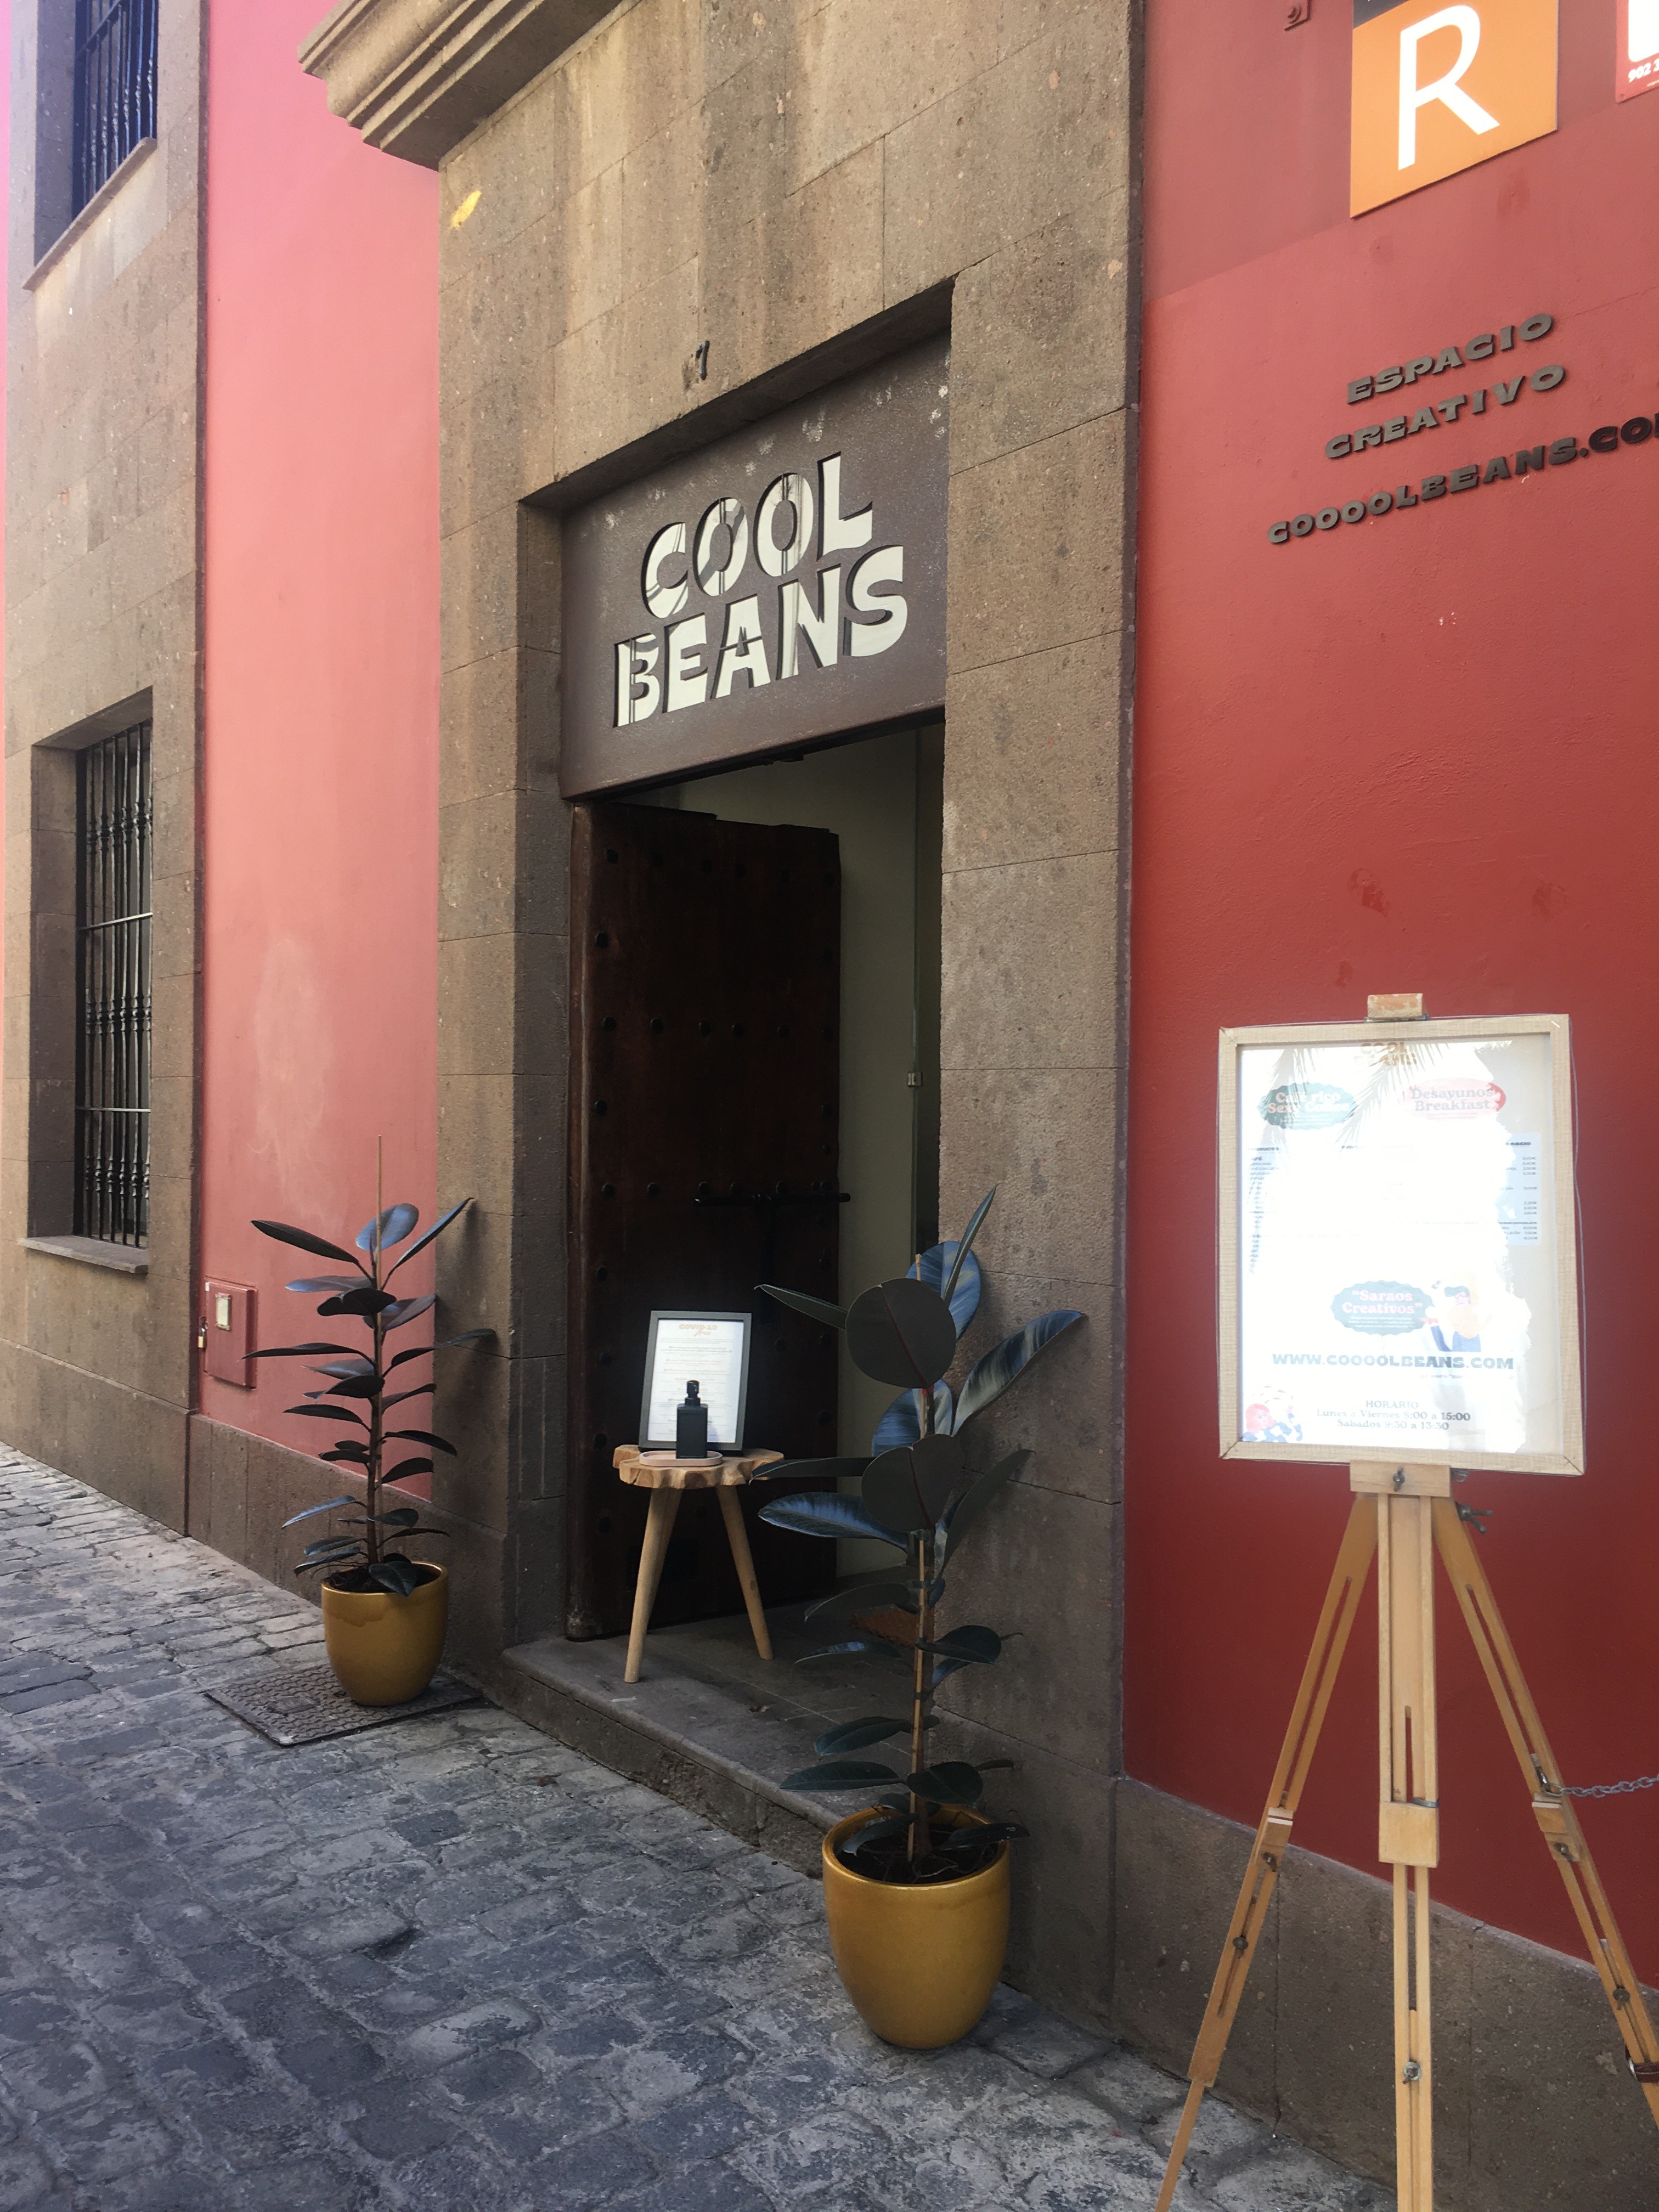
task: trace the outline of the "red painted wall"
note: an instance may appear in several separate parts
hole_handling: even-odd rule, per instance
[[[385,1137],[386,1195],[433,1206],[435,1141],[438,191],[436,176],[369,149],[326,109],[324,88],[297,69],[296,46],[325,11],[319,0],[264,0],[212,10],[209,70],[207,287],[204,897],[202,1253],[204,1273],[256,1285],[259,1340],[276,1344],[316,1334],[312,1306],[281,1287],[308,1266],[249,1228],[250,1216],[274,1217],[349,1237],[374,1212],[376,1136]],[[202,1409],[212,1417],[313,1450],[313,1425],[283,1417],[303,1378],[282,1362],[251,1393],[203,1376]]]
[[[1346,215],[1350,9],[1316,0],[1308,26],[1285,33],[1282,11],[1161,0],[1149,10],[1148,226],[1134,819],[1126,1661],[1127,1765],[1140,1778],[1255,1824],[1350,1501],[1342,1470],[1220,1463],[1213,1417],[1215,1038],[1223,1024],[1362,1018],[1368,990],[1423,989],[1431,1014],[1567,1012],[1575,1023],[1587,1301],[1589,1473],[1583,1480],[1477,1474],[1462,1494],[1497,1511],[1481,1550],[1569,1779],[1595,1782],[1659,1770],[1650,1697],[1659,1523],[1652,1408],[1659,975],[1651,826],[1659,811],[1652,632],[1659,441],[1275,547],[1266,532],[1280,517],[1659,407],[1659,94],[1614,106],[1613,0],[1565,0],[1558,132],[1359,219]],[[1443,1580],[1443,1857],[1434,1893],[1462,1910],[1574,1952],[1578,1934]],[[1326,460],[1324,440],[1392,410],[1346,405],[1347,380],[1539,312],[1558,319],[1550,337],[1468,374],[1564,362],[1561,388],[1357,459]],[[1376,1872],[1375,1612],[1357,1632],[1297,1832],[1300,1843]],[[1587,1807],[1585,1827],[1645,1975],[1659,1979],[1659,1793]]]

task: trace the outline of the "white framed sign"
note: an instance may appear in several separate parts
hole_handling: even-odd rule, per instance
[[[1218,1180],[1218,1358],[1221,1452],[1224,1458],[1328,1462],[1374,1460],[1574,1474],[1584,1469],[1569,1023],[1564,1015],[1231,1029],[1220,1032]]]
[[[650,1316],[639,1437],[640,1449],[672,1449],[676,1443],[676,1418],[690,1380],[696,1380],[708,1415],[709,1447],[738,1450],[743,1443],[752,1318],[750,1314],[653,1310]]]

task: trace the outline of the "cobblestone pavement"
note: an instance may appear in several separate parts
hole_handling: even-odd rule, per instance
[[[0,1449],[0,2205],[9,2212],[336,2212],[443,2206],[447,2212],[1085,2212],[1151,2208],[1181,2085],[1005,1990],[973,2041],[939,2055],[902,2054],[872,2039],[845,2001],[826,1957],[818,1885],[484,1705],[303,1748],[271,1748],[196,1686],[263,1654],[313,1645],[321,1627],[305,1602],[55,1473]],[[1212,2103],[1179,2201],[1190,2212],[1386,2212],[1387,2195]]]

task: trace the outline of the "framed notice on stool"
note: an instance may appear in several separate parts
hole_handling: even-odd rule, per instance
[[[740,1450],[744,1438],[752,1316],[747,1314],[653,1310],[650,1319],[638,1443],[641,1451],[676,1446],[676,1417],[689,1381],[696,1380],[708,1417],[709,1448],[731,1452]]]

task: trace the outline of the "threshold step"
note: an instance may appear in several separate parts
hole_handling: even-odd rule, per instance
[[[821,1834],[860,1801],[787,1791],[781,1778],[814,1760],[814,1738],[827,1726],[872,1711],[904,1710],[903,1686],[892,1667],[864,1657],[824,1661],[802,1670],[790,1662],[823,1641],[797,1605],[768,1610],[768,1626],[777,1657],[769,1663],[757,1656],[745,1616],[655,1631],[647,1638],[640,1682],[625,1684],[626,1637],[579,1642],[550,1636],[509,1649],[502,1654],[505,1674],[491,1685],[516,1711],[569,1746],[693,1808],[803,1871],[817,1875]]]

